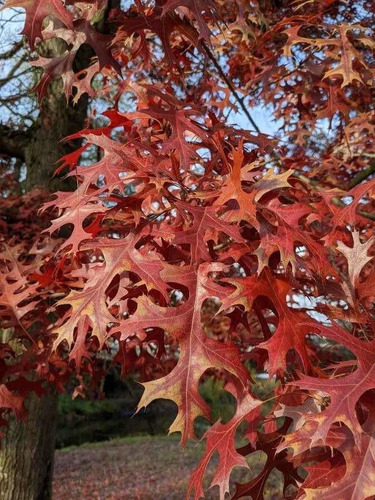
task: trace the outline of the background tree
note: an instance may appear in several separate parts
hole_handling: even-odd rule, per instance
[[[263,494],[263,486],[275,467],[283,474],[285,497],[370,499],[375,493],[373,482],[374,309],[373,208],[374,86],[374,9],[366,3],[318,0],[307,2],[168,2],[121,4],[107,16],[116,28],[113,37],[100,34],[94,27],[96,15],[105,2],[57,2],[51,7],[40,0],[28,1],[24,31],[32,48],[39,40],[63,39],[66,50],[59,57],[39,58],[34,64],[45,70],[36,90],[42,99],[50,83],[61,76],[65,94],[76,100],[84,93],[102,98],[96,108],[106,122],[96,129],[84,129],[69,138],[84,140],[80,148],[64,157],[58,172],[67,171],[78,185],[72,194],[60,193],[44,205],[52,240],[42,239],[43,259],[26,247],[17,249],[15,262],[25,262],[21,277],[16,278],[16,265],[3,254],[3,279],[13,286],[2,293],[3,315],[33,328],[50,297],[63,294],[48,310],[53,314],[37,351],[28,345],[24,355],[62,391],[67,372],[75,371],[80,394],[99,376],[98,351],[107,351],[124,372],[139,370],[146,380],[140,408],[161,397],[174,401],[179,411],[169,431],[181,433],[182,444],[194,437],[197,417],[210,419],[210,409],[199,393],[199,383],[209,372],[223,378],[237,405],[229,422],[217,422],[205,433],[206,451],[192,477],[189,492],[196,500],[204,495],[202,481],[209,460],[218,451],[219,464],[211,484],[219,486],[221,500],[230,489],[229,476],[235,466],[247,467],[246,456],[263,451],[264,466],[259,475],[231,489],[232,499]],[[11,370],[11,361],[3,365],[1,406],[20,412],[27,387],[19,383],[27,364]],[[260,104],[278,120],[279,131],[274,138],[262,133],[251,108]],[[270,394],[259,396],[247,370],[249,364],[277,380]],[[77,73],[73,63],[84,45],[91,45],[98,59]],[[247,123],[243,128],[230,124],[238,110]],[[216,304],[216,314],[202,316],[208,300]],[[217,315],[226,327],[218,333],[211,324]],[[84,161],[89,150],[101,151],[94,161]],[[180,353],[176,364],[168,355],[171,350]],[[9,0],[7,6],[21,6],[21,1]],[[234,440],[238,429],[242,442]]]

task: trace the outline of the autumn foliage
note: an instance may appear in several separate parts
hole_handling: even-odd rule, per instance
[[[192,475],[188,495],[197,500],[204,496],[202,480],[211,457],[220,454],[212,485],[218,485],[221,497],[262,499],[265,481],[276,467],[284,476],[284,498],[359,500],[375,498],[375,261],[374,217],[375,183],[374,39],[375,7],[372,2],[333,0],[197,0],[135,1],[106,13],[107,33],[98,31],[96,22],[106,4],[104,0],[79,1],[7,0],[6,7],[22,7],[26,12],[25,33],[31,48],[56,36],[66,41],[63,53],[54,59],[40,57],[33,63],[44,71],[35,90],[43,100],[51,80],[61,78],[66,97],[76,102],[87,92],[98,105],[85,130],[68,139],[81,139],[81,147],[61,160],[58,172],[77,179],[75,192],[59,192],[44,202],[38,222],[26,218],[41,193],[26,194],[16,215],[13,209],[20,199],[1,199],[3,217],[0,262],[0,312],[4,328],[13,328],[12,342],[0,344],[0,406],[23,416],[26,393],[46,390],[43,380],[61,392],[73,376],[77,383],[76,394],[83,394],[101,375],[101,350],[109,353],[125,374],[136,372],[145,385],[139,409],[160,398],[172,400],[179,409],[169,431],[181,433],[181,444],[194,437],[197,417],[210,418],[210,408],[199,393],[200,380],[208,375],[221,377],[236,401],[236,411],[229,422],[216,421],[205,434],[206,452]],[[246,458],[259,451],[267,455],[264,468],[252,481],[228,487],[233,467],[249,467]],[[262,399],[253,391],[255,373],[267,373],[275,382],[272,391]],[[84,43],[94,50],[90,67],[75,73],[74,58]],[[253,116],[254,105],[277,120],[272,137]],[[102,125],[93,129],[94,118],[102,115]]]

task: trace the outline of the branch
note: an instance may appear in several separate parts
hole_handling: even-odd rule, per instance
[[[8,60],[12,57],[16,55],[16,54],[25,44],[25,38],[21,38],[23,39],[19,42],[15,44],[8,50],[7,51],[0,54],[0,59],[4,60]]]
[[[351,180],[349,184],[349,188],[351,189],[359,184],[364,180],[371,176],[371,175],[375,173],[375,162],[366,169],[360,172]]]
[[[214,65],[223,81],[224,81],[230,90],[232,94],[238,103],[254,129],[258,133],[262,133],[252,117],[245,104],[243,98],[241,98],[234,86],[233,82],[230,79],[225,73],[218,62],[214,55],[204,41],[202,39],[201,43],[207,55]]]
[[[17,71],[27,59],[27,54],[25,53],[13,66],[6,77],[0,79],[0,87],[1,87],[7,84],[11,79],[16,78],[30,71],[30,67],[29,69],[28,67],[20,73],[16,74]]]
[[[15,130],[4,124],[0,124],[0,155],[5,155],[10,157],[17,158],[23,160],[25,159],[25,149],[26,145],[29,141],[30,135],[29,131],[25,132],[20,130]]]
[[[350,185],[350,189],[371,175],[371,173],[375,173],[375,164],[365,171],[359,173],[357,177],[363,174],[362,178],[354,185]],[[324,189],[325,188],[315,181],[311,180],[302,174],[303,175],[298,175],[298,178],[314,187],[318,190]],[[371,220],[375,220],[375,214],[374,214],[359,210],[358,213],[362,216]],[[340,207],[344,207],[346,206],[338,197],[332,197],[332,203]],[[368,171],[373,167],[373,171],[369,174]],[[367,172],[367,175],[363,175],[366,173]],[[354,178],[352,182],[356,179]]]

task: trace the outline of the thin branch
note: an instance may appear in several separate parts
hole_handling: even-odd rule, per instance
[[[0,103],[4,103],[15,102],[20,100],[23,98],[28,98],[32,99],[34,97],[33,96],[30,91],[31,90],[29,90],[22,93],[17,94],[4,97],[1,97],[0,95]]]
[[[364,217],[369,219],[375,221],[375,214],[366,212],[364,211],[359,211],[358,213]]]
[[[324,186],[319,185],[316,181],[312,181],[308,178],[302,174],[303,175],[298,175],[298,178],[314,187],[318,190],[323,190]],[[371,220],[375,220],[375,214],[374,214],[359,210],[358,213],[362,216]],[[343,208],[347,206],[337,197],[333,197],[332,199],[332,203],[339,207]],[[361,180],[363,180],[371,174],[366,175],[368,176],[362,178]],[[374,167],[374,172],[372,173],[375,173],[375,164]],[[359,173],[363,175],[364,172]],[[359,184],[360,180],[356,183]],[[354,187],[355,186],[350,186],[350,188]]]
[[[22,40],[15,44],[8,50],[0,55],[0,59],[5,60],[7,60],[11,58],[16,55],[16,54],[25,44],[25,39],[23,38]]]
[[[16,74],[17,71],[27,59],[27,54],[25,53],[13,66],[6,77],[0,79],[0,87],[4,86],[5,85],[12,79],[21,76],[29,71],[29,68],[27,68],[20,73]]]
[[[349,188],[351,189],[359,184],[364,180],[371,176],[371,175],[375,173],[375,162],[366,169],[360,172],[351,180],[349,184]]]
[[[234,97],[243,111],[256,132],[261,133],[259,128],[252,117],[246,106],[244,102],[244,98],[241,98],[236,89],[233,83],[229,77],[225,73],[221,67],[219,63],[212,52],[202,39],[201,43],[207,55],[214,65],[218,72],[220,76],[226,84]]]
[[[305,66],[305,65],[312,56],[319,50],[321,49],[318,48],[314,48],[306,58],[298,63],[295,67],[283,74],[279,77],[272,81],[272,84],[276,84],[297,72]],[[247,97],[251,97],[255,95],[262,88],[262,84],[263,83],[259,82],[254,90],[250,91],[246,96]]]

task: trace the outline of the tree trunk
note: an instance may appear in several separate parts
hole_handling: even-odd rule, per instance
[[[0,462],[0,500],[49,500],[51,496],[54,451],[55,445],[55,433],[57,410],[57,395],[49,395],[40,399],[33,394],[28,401],[28,417],[26,425],[20,421],[13,420],[1,445]]]
[[[61,142],[67,136],[82,129],[87,113],[87,96],[83,96],[75,107],[67,104],[64,96],[53,86],[51,91],[41,104],[40,114],[37,125],[34,130],[29,141],[24,150],[25,162],[27,170],[27,176],[25,182],[26,191],[36,188],[41,188],[53,192],[59,190],[67,190],[75,188],[75,183],[71,186],[69,181],[62,181],[61,177],[52,177],[56,169],[58,160],[64,155],[76,148],[71,143]],[[60,87],[60,82],[56,82],[56,87]]]
[[[13,420],[6,432],[8,436],[0,444],[0,500],[50,500],[52,492],[53,463],[55,444],[55,434],[57,415],[57,396],[50,394],[41,399],[33,395],[28,402],[28,419],[26,424]],[[40,188],[51,191],[74,189],[75,185],[70,184],[71,179],[64,181],[60,178],[52,178],[56,167],[56,162],[63,156],[75,149],[76,145],[60,142],[66,137],[82,129],[87,115],[88,97],[83,95],[76,106],[68,105],[62,90],[61,80],[52,83],[47,96],[43,99],[37,124],[28,131],[26,144],[23,144],[21,159],[24,159],[27,170],[25,185],[26,190]],[[64,46],[58,38],[47,43],[42,49],[44,57],[54,56],[64,50]],[[75,61],[77,71],[81,68],[88,66],[93,53],[91,47],[85,46]],[[108,32],[109,26],[105,23],[109,9],[120,6],[120,0],[109,0],[106,11],[98,22],[98,31]]]
[[[6,432],[6,437],[0,444],[0,500],[51,500],[52,482],[55,441],[55,432],[57,417],[57,395],[49,394],[40,399],[33,393],[28,401],[28,415],[26,423],[12,419]],[[74,108],[66,103],[65,97],[61,92],[61,83],[55,82],[42,104],[37,124],[28,131],[28,139],[23,151],[27,174],[24,185],[27,190],[38,188],[49,191],[69,189],[69,185],[60,178],[53,178],[53,174],[57,166],[56,162],[64,155],[75,149],[72,145],[60,142],[65,137],[83,128],[84,122],[87,115],[87,97],[83,97]]]

